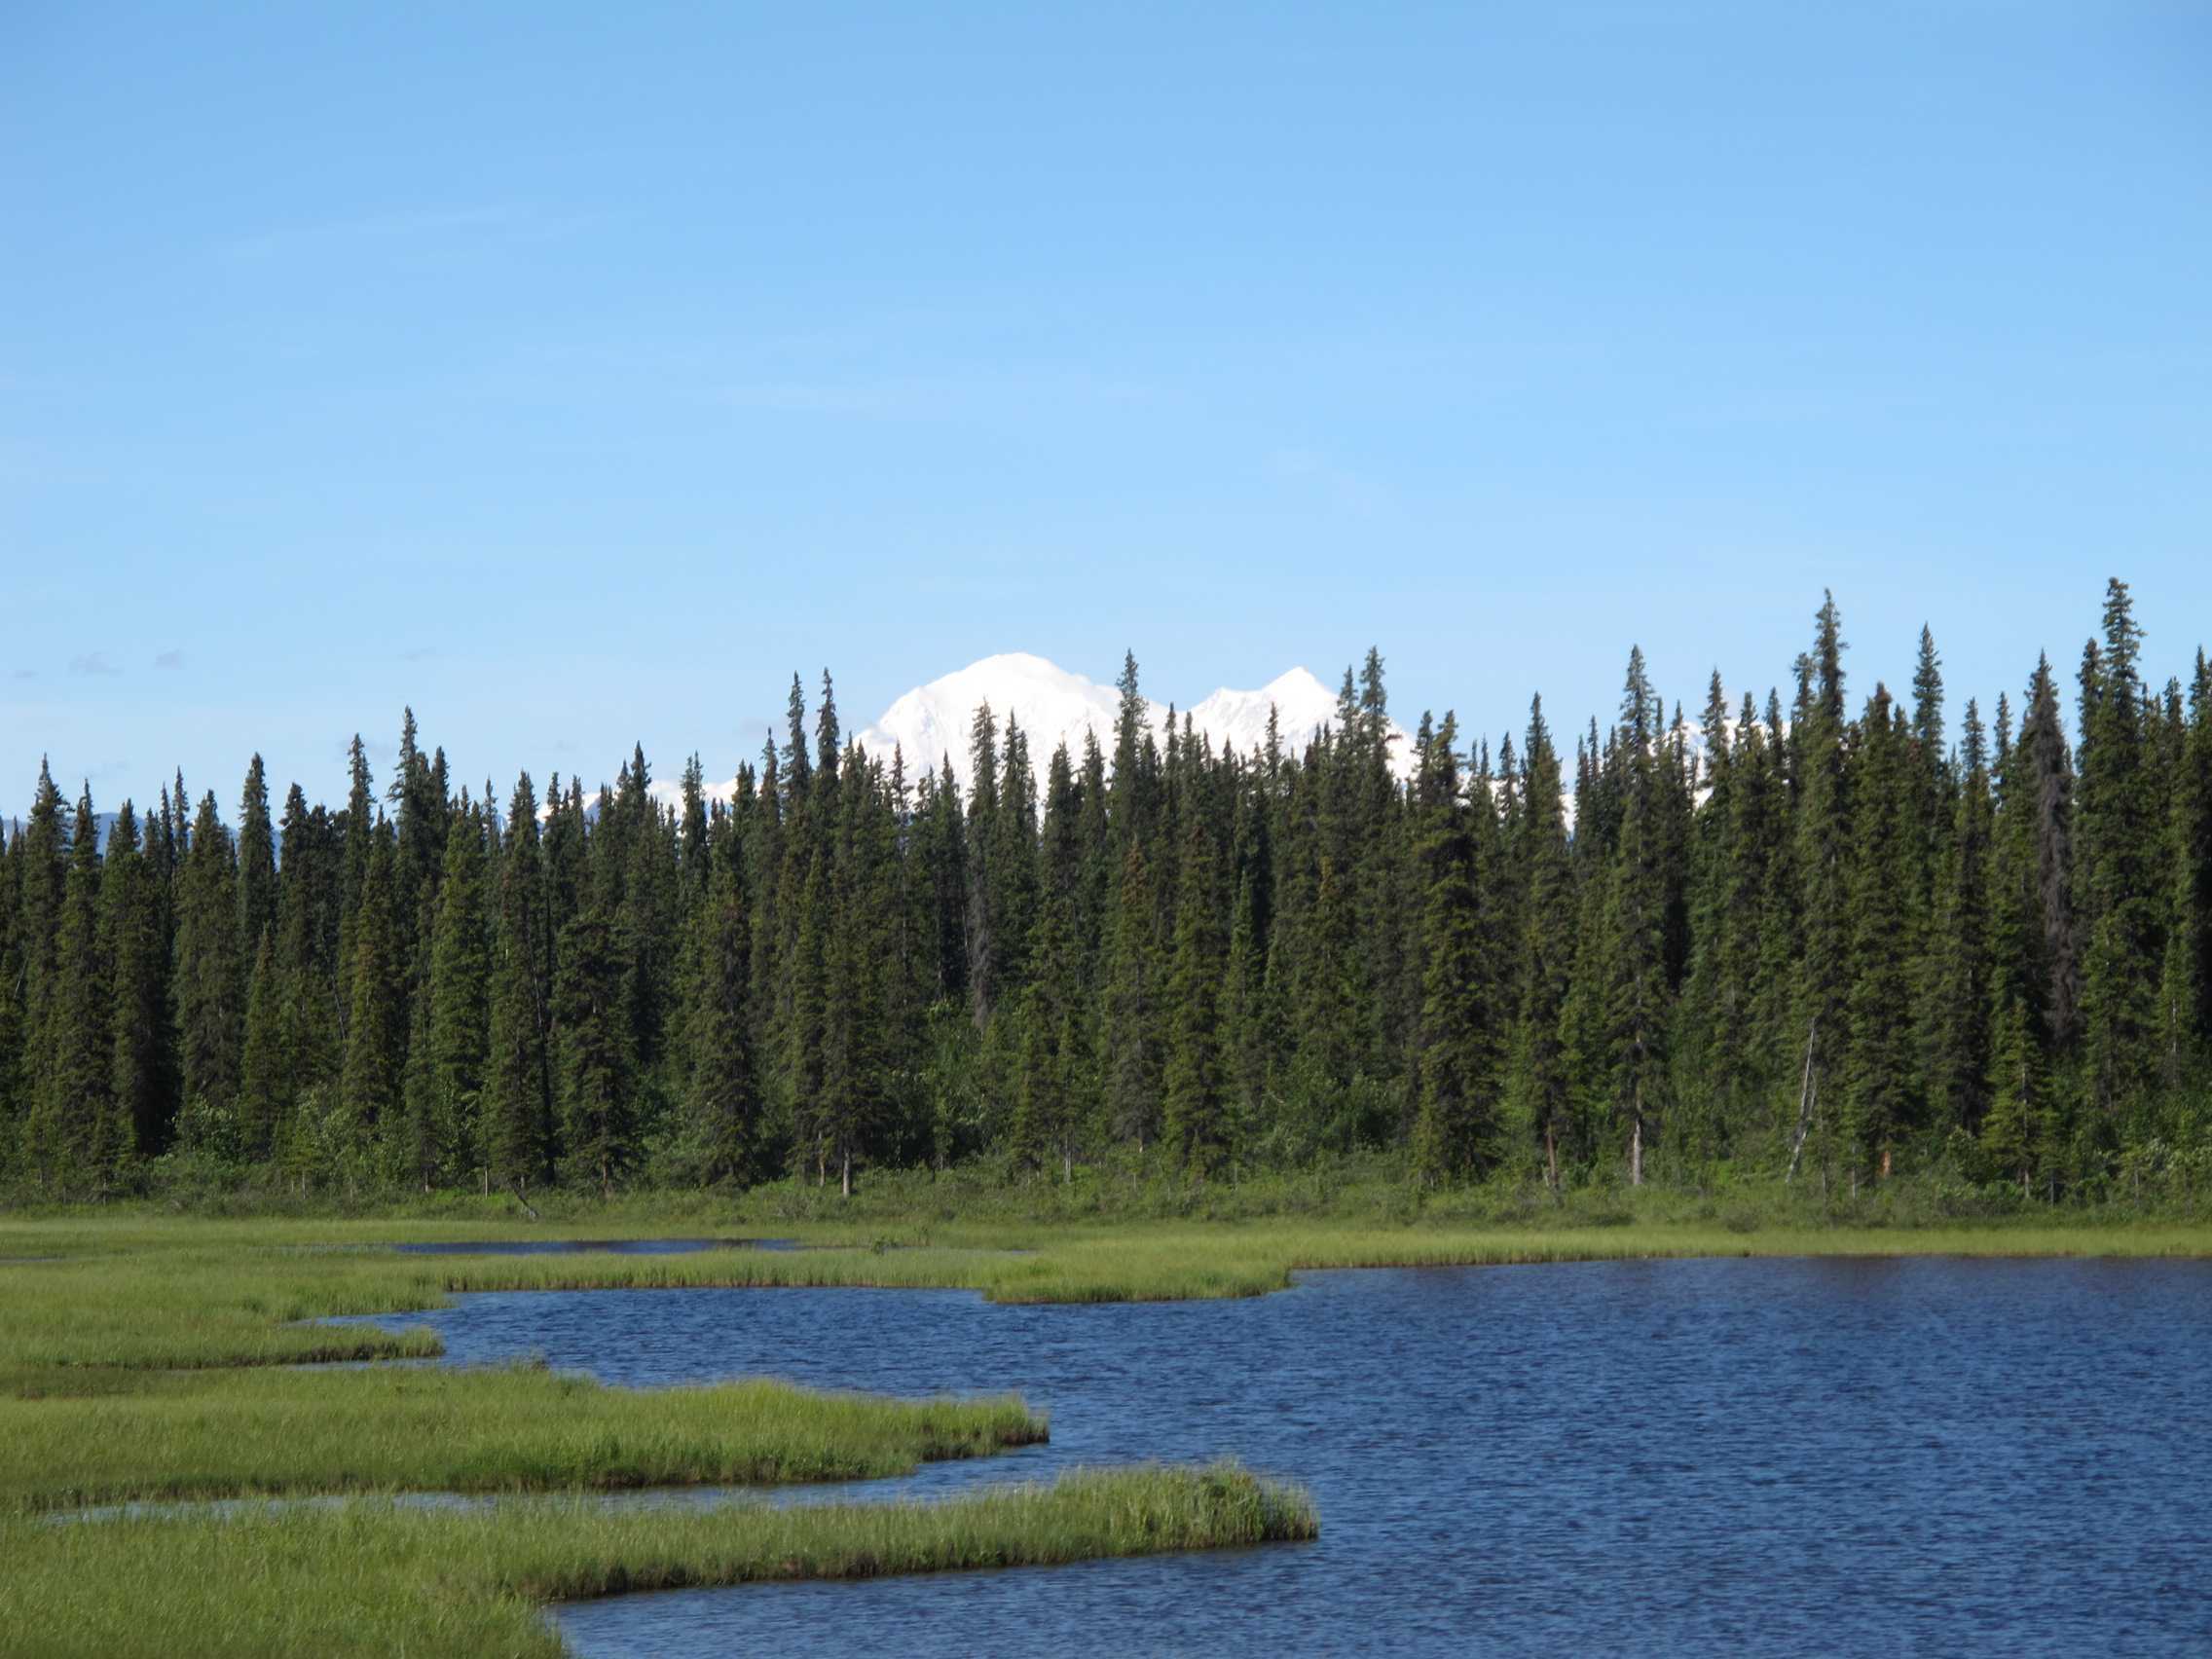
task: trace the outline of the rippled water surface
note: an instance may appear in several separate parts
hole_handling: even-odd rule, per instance
[[[767,1373],[817,1384],[909,1392],[1016,1388],[1052,1415],[1051,1445],[850,1489],[858,1496],[944,1492],[1082,1463],[1233,1455],[1313,1489],[1325,1529],[1317,1544],[1014,1571],[658,1594],[567,1606],[556,1614],[571,1644],[591,1658],[797,1651],[915,1654],[1157,1652],[2199,1653],[2212,1640],[2212,1264],[1769,1259],[1309,1273],[1291,1292],[1248,1302],[997,1309],[970,1293],[800,1289],[480,1295],[393,1324],[433,1323],[463,1363],[533,1353],[631,1385]]]

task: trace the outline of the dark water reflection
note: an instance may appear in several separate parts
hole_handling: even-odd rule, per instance
[[[617,1383],[648,1384],[769,1372],[811,1383],[915,1393],[1017,1388],[1053,1418],[1051,1445],[853,1489],[859,1494],[934,1493],[1087,1463],[1232,1455],[1312,1487],[1325,1524],[1318,1544],[1034,1570],[659,1594],[563,1607],[556,1616],[570,1643],[592,1659],[796,1650],[908,1654],[1171,1651],[2177,1653],[2212,1651],[2212,1264],[1771,1259],[1311,1273],[1286,1295],[1231,1303],[994,1309],[968,1292],[778,1290],[471,1295],[450,1310],[392,1321],[437,1325],[459,1362],[536,1353]]]

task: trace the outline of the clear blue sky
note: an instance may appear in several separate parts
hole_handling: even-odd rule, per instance
[[[1326,677],[1377,642],[1400,718],[1450,705],[1478,729],[1518,724],[1537,687],[1563,726],[1610,709],[1632,641],[1668,693],[1694,707],[1715,663],[1735,688],[1784,681],[1825,585],[1843,606],[1857,693],[1905,677],[1924,618],[1944,651],[1955,704],[2021,683],[2040,646],[2071,668],[2110,572],[2135,582],[2155,674],[2180,672],[2212,619],[2212,13],[2194,4],[1759,6],[0,6],[0,780],[19,806],[43,752],[103,805],[149,794],[174,764],[231,804],[248,754],[332,796],[356,727],[387,756],[406,702],[465,780],[579,768],[597,782],[641,739],[665,774],[695,748],[718,774],[756,751],[793,672],[832,667],[853,726],[903,688],[990,651],[1027,648],[1106,680],[1131,645],[1154,695],[1187,700],[1307,663]]]

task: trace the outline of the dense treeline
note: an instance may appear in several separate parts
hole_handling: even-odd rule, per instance
[[[691,762],[677,809],[658,802],[642,751],[589,796],[577,779],[471,798],[408,723],[383,797],[356,739],[347,802],[310,806],[296,785],[276,812],[257,757],[230,830],[210,793],[192,806],[180,778],[143,817],[125,802],[102,849],[88,792],[71,807],[42,767],[33,808],[0,854],[0,1176],[19,1192],[99,1196],[182,1166],[327,1187],[752,1182],[788,1173],[847,1184],[866,1166],[983,1158],[1048,1179],[1124,1148],[1208,1179],[1360,1148],[1401,1148],[1419,1178],[1710,1179],[1750,1170],[1856,1189],[1917,1163],[2053,1198],[2212,1160],[2202,1083],[2212,1036],[2212,673],[2199,650],[2191,684],[2146,685],[2127,588],[2115,580],[2067,703],[2048,661],[1987,720],[1972,701],[1951,737],[1936,651],[1926,631],[1908,698],[1880,685],[1852,708],[1837,608],[1825,604],[1789,692],[1730,708],[1715,673],[1701,722],[1669,717],[1633,651],[1617,720],[1561,753],[1540,709],[1493,750],[1423,716],[1411,766],[1393,765],[1381,657],[1346,677],[1337,721],[1307,744],[1218,755],[1185,722],[1154,736],[1129,660],[1112,746],[1035,758],[1016,724],[976,712],[968,791],[844,741],[827,675],[812,721],[794,678],[786,734],[717,801]]]

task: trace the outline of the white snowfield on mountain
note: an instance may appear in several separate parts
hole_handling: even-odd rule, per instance
[[[970,747],[975,712],[987,702],[995,718],[1002,742],[1010,714],[1026,736],[1033,774],[1042,788],[1052,751],[1063,740],[1080,771],[1086,733],[1094,733],[1111,768],[1120,697],[1116,686],[1087,679],[1033,653],[1012,652],[987,657],[904,693],[855,738],[868,755],[888,764],[896,747],[902,754],[908,783],[949,758],[964,794],[970,788]],[[1253,690],[1220,689],[1174,715],[1180,729],[1187,711],[1194,731],[1206,735],[1218,756],[1226,745],[1246,756],[1265,746],[1271,709],[1274,712],[1285,753],[1301,753],[1319,727],[1336,724],[1338,694],[1301,666]],[[1412,739],[1404,726],[1389,722],[1391,768],[1402,781],[1416,770]],[[666,804],[681,806],[682,780],[663,774],[649,785],[649,793]],[[1168,705],[1146,699],[1147,719],[1156,742],[1163,744]],[[731,795],[731,779],[709,772],[705,791],[725,802]]]
[[[949,757],[957,780],[967,789],[971,732],[977,708],[988,703],[1003,736],[1010,714],[1026,736],[1032,767],[1041,781],[1054,748],[1064,741],[1079,770],[1087,732],[1094,734],[1111,766],[1120,698],[1117,687],[1077,675],[1034,654],[1015,652],[987,657],[901,695],[857,740],[869,755],[888,758],[895,745],[903,751],[909,779]],[[1217,756],[1226,748],[1247,755],[1265,745],[1271,709],[1274,712],[1285,752],[1301,752],[1319,727],[1336,723],[1338,695],[1308,670],[1299,666],[1255,690],[1219,689],[1175,715],[1179,727],[1187,711],[1193,729],[1207,738]],[[1411,738],[1392,721],[1391,764],[1403,776],[1413,764]],[[1147,718],[1156,740],[1163,743],[1167,705],[1147,699]]]

